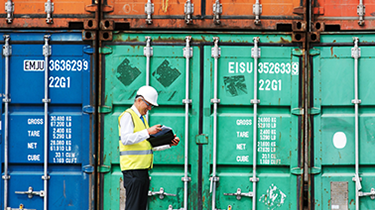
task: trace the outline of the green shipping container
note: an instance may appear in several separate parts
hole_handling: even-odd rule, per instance
[[[310,92],[311,97],[310,106],[310,127],[312,135],[309,140],[310,148],[310,171],[309,196],[312,209],[356,209],[364,210],[375,209],[375,203],[374,199],[375,193],[375,169],[374,164],[375,154],[373,150],[375,143],[375,99],[374,95],[375,83],[374,65],[375,66],[374,34],[332,33],[321,33],[320,38],[320,43],[314,44],[310,50],[310,65],[311,73]]]
[[[149,172],[151,181],[148,206],[149,210],[170,209],[254,209],[283,209],[294,210],[302,207],[303,173],[302,168],[303,108],[303,55],[302,44],[292,42],[292,33],[221,33],[147,32],[141,33],[129,32],[113,33],[112,41],[103,42],[100,50],[102,58],[101,82],[100,86],[101,100],[99,110],[102,114],[100,118],[100,151],[100,209],[124,209],[125,198],[122,183],[122,175],[119,165],[118,134],[118,116],[133,103],[136,91],[139,87],[148,84],[156,88],[159,94],[158,102],[160,106],[151,110],[149,114],[150,126],[159,123],[173,128],[175,133],[181,138],[181,144],[168,150],[154,152],[154,168]]]

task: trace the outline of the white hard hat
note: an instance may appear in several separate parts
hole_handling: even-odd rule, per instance
[[[156,90],[153,87],[149,86],[143,86],[138,89],[137,94],[138,95],[142,96],[145,100],[151,103],[152,105],[157,106],[158,106],[157,102],[158,94]]]

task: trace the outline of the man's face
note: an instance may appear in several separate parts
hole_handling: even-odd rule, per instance
[[[138,106],[140,114],[142,115],[146,115],[147,111],[151,110],[153,106],[150,104],[152,103],[150,103],[141,97],[140,97],[136,100],[138,100],[139,108]]]

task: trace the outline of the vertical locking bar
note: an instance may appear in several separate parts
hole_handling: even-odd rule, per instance
[[[154,12],[154,4],[150,1],[152,0],[148,0],[146,4],[145,5],[146,21],[146,22],[148,25],[152,24],[152,15]]]
[[[358,126],[359,128],[358,115],[359,104],[362,101],[358,99],[358,61],[361,55],[360,50],[358,46],[359,39],[358,37],[354,37],[353,39],[354,43],[354,47],[351,49],[352,53],[352,57],[354,58],[354,93],[355,97],[352,101],[353,104],[354,102],[355,110],[355,175],[354,179],[356,183],[356,210],[359,210],[359,191],[360,191],[362,187],[361,186],[359,174],[359,147],[358,143],[359,139],[359,135]]]
[[[10,0],[8,0],[5,4],[5,10],[7,14],[7,16],[6,20],[8,24],[12,23],[13,19],[14,7],[14,3]]]
[[[146,57],[146,86],[149,86],[150,64],[150,57],[153,56],[153,48],[151,46],[151,38],[150,36],[146,36],[146,47],[144,47],[144,54]],[[147,121],[149,120],[148,115],[148,111],[146,115],[146,119]]]
[[[216,161],[217,151],[217,106],[220,101],[217,97],[217,91],[218,87],[217,82],[218,60],[221,54],[221,50],[218,45],[219,41],[219,37],[214,37],[214,46],[211,50],[212,54],[213,59],[214,57],[214,97],[211,101],[213,104],[213,135],[213,167],[212,176],[210,179],[211,183],[211,187],[210,192],[212,192],[212,210],[216,210],[216,182],[220,180],[216,176],[216,165],[217,165]]]
[[[256,0],[256,2],[253,6],[253,13],[255,16],[254,24],[255,23],[257,25],[259,25],[261,23],[260,18],[260,16],[262,12],[262,6],[259,1],[260,0]]]
[[[252,48],[252,52],[251,54],[254,59],[254,99],[250,101],[253,105],[253,177],[250,179],[253,183],[253,198],[252,196],[253,208],[251,209],[256,209],[256,184],[259,179],[256,177],[257,167],[257,115],[257,106],[260,102],[261,101],[257,98],[258,82],[257,74],[258,72],[258,60],[260,57],[260,49],[258,46],[259,41],[259,37],[255,37],[253,38],[254,42],[254,48]]]
[[[44,190],[45,194],[44,199],[44,210],[47,210],[48,192],[48,181],[49,177],[48,172],[48,156],[49,146],[48,141],[49,143],[48,135],[49,137],[48,127],[49,123],[48,118],[48,104],[52,101],[48,98],[49,92],[48,81],[48,71],[49,57],[51,54],[51,46],[49,45],[50,35],[45,35],[44,38],[43,54],[45,58],[45,70],[44,68],[45,74],[44,73],[45,78],[44,95],[44,99],[42,100],[44,104],[44,176],[43,174],[42,178],[44,181]]]
[[[46,23],[48,24],[52,24],[53,22],[52,14],[54,11],[54,3],[51,2],[51,0],[47,0],[47,2],[45,4],[45,11],[47,14]]]
[[[146,85],[149,86],[149,80],[150,64],[150,57],[153,56],[153,48],[151,46],[151,37],[149,36],[144,37],[146,38],[146,47],[144,47],[144,54],[146,57]]]
[[[10,39],[10,35],[4,35],[4,38],[5,44],[3,47],[3,54],[5,58],[5,93],[3,101],[5,103],[4,106],[4,112],[5,117],[4,128],[4,174],[2,177],[4,180],[4,209],[6,210],[7,209],[8,201],[8,179],[9,181],[10,177],[8,174],[8,161],[9,163],[8,156],[9,158],[8,153],[9,153],[8,148],[9,137],[8,133],[9,131],[8,127],[9,121],[9,102],[11,101],[9,97],[9,75],[10,67],[9,69],[10,62],[9,62],[11,54],[12,54],[12,49],[9,43]]]
[[[359,17],[359,19],[358,23],[360,26],[364,25],[364,19],[365,11],[365,7],[363,3],[363,0],[360,0],[360,2],[358,6],[357,7],[357,13]]]
[[[184,6],[185,20],[186,24],[191,24],[192,22],[192,15],[194,12],[194,4],[191,3],[191,0],[187,0]]]
[[[213,20],[216,25],[220,25],[221,24],[220,17],[221,13],[222,15],[222,5],[219,0],[216,0],[215,4],[213,4]]]
[[[190,59],[193,55],[193,51],[191,47],[190,46],[191,36],[186,36],[186,46],[183,50],[184,57],[186,58],[186,75],[185,100],[183,100],[183,103],[185,103],[185,158],[184,173],[185,173],[183,178],[184,184],[184,210],[187,210],[188,206],[188,183],[191,179],[188,175],[188,155],[189,149],[188,151],[189,145],[189,105],[192,101],[189,97],[189,85],[190,63]]]

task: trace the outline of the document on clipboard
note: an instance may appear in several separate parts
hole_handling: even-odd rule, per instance
[[[174,135],[172,128],[162,125],[161,128],[162,130],[155,134],[149,135],[151,136],[147,139],[153,147],[155,147],[163,145],[167,145],[172,144],[172,140],[175,138]]]

